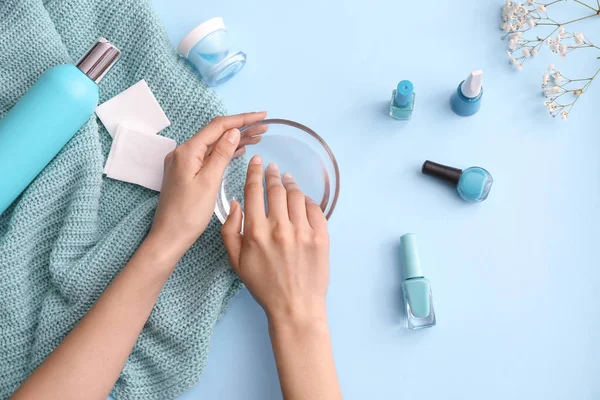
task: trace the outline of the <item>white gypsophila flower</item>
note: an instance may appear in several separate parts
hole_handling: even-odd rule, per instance
[[[539,4],[537,8],[537,10],[541,13],[545,13],[546,11],[546,7],[544,5],[540,4]]]
[[[546,44],[550,46],[553,44],[553,40],[549,38],[547,39],[546,40]]]
[[[510,40],[508,46],[510,50],[516,50],[518,46],[517,41],[513,40]]]
[[[553,79],[556,84],[562,83],[561,82],[563,78],[560,72],[555,72],[552,76]]]
[[[561,26],[559,30],[559,31],[558,35],[562,37],[564,37],[566,33],[566,32],[565,28]]]
[[[564,44],[561,46],[560,47],[560,53],[562,57],[565,57],[567,53],[568,49],[568,46]]]
[[[530,28],[534,28],[536,25],[536,24],[535,20],[534,20],[530,18],[529,20],[528,18],[528,24]]]
[[[560,89],[560,87],[558,86],[554,86],[552,89],[553,93],[555,94],[559,93]]]
[[[529,48],[523,48],[522,51],[523,56],[527,58],[530,57],[531,53]]]
[[[538,53],[538,52],[537,48],[533,47],[535,48],[532,48],[531,53],[531,55],[535,57]]]
[[[520,71],[524,68],[523,67],[522,64],[518,63],[520,64],[515,65],[516,69]]]
[[[564,110],[561,114],[561,118],[564,120],[567,120],[568,118],[568,113],[565,111]]]
[[[531,6],[535,4],[535,0],[527,0],[527,5]]]
[[[576,44],[583,44],[585,40],[585,38],[583,34],[581,33],[576,33],[574,36],[574,37]]]
[[[582,89],[578,89],[574,91],[573,94],[575,96],[581,96],[579,95],[583,94],[583,90]]]

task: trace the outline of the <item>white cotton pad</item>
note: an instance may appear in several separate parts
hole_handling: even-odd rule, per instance
[[[100,105],[96,109],[96,114],[112,137],[115,138],[118,125],[124,125],[133,130],[143,133],[153,135],[170,126],[170,122],[145,81],[146,80],[142,80]]]
[[[128,127],[119,126],[115,136],[105,165],[104,172],[109,178],[140,185],[159,192],[163,181],[164,160],[167,154],[176,148],[177,143],[172,139],[157,135],[151,135],[133,130]]]

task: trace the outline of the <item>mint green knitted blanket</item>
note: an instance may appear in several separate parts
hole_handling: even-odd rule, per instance
[[[102,172],[112,138],[94,117],[86,124],[9,209],[0,218],[0,398],[7,398],[64,338],[130,258],[149,230],[158,199],[157,193],[141,187],[104,178]],[[181,143],[225,109],[215,94],[204,86],[197,75],[171,47],[164,29],[147,0],[0,0],[0,119],[47,68],[62,63],[73,63],[102,35],[122,50],[122,58],[100,84],[101,103],[141,80],[145,78],[173,125],[160,133]],[[119,399],[166,399],[176,397],[198,381],[206,361],[210,337],[215,324],[241,285],[228,265],[217,222],[214,218],[209,228],[183,258],[163,290],[154,309],[113,390],[113,395]]]

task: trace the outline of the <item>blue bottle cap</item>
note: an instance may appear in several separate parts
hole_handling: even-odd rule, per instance
[[[417,277],[422,277],[424,276],[421,270],[417,244],[416,235],[412,233],[408,233],[401,237],[401,244],[402,250],[404,257],[404,280]]]
[[[406,106],[412,102],[414,87],[411,81],[407,80],[403,80],[397,85],[397,89],[395,98],[395,102],[396,106],[401,107]]]

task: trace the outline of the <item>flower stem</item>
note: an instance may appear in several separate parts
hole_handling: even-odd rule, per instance
[[[542,5],[545,7],[547,7],[559,2],[566,1],[564,0],[556,0],[549,3],[545,4]],[[596,0],[599,1],[600,3],[600,0]]]
[[[578,0],[573,0],[576,2],[596,12],[597,14],[598,10],[595,9],[589,5],[583,2]]]
[[[598,16],[598,14],[596,13],[587,16],[572,20],[562,24],[563,25],[571,24],[572,23],[583,20],[589,18]]]

